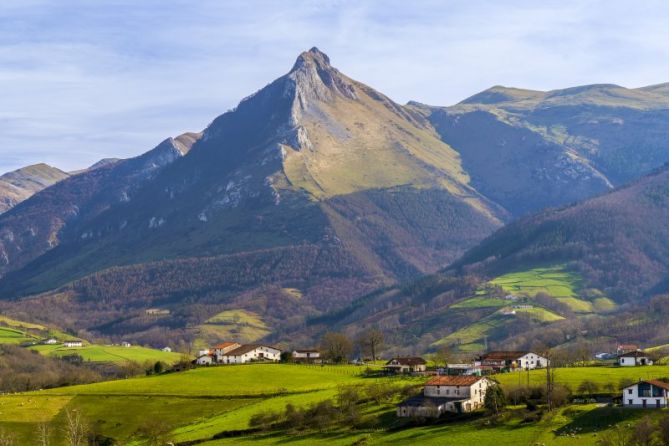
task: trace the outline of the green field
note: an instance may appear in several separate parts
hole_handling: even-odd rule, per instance
[[[161,361],[171,364],[177,362],[181,357],[180,353],[169,352],[137,346],[125,347],[118,346],[86,345],[82,347],[67,348],[62,345],[37,345],[28,347],[45,355],[59,357],[76,354],[81,356],[85,361],[122,363],[132,361],[141,363]]]
[[[504,445],[565,444],[594,445],[601,432],[619,423],[628,423],[644,415],[643,411],[604,407],[593,405],[568,406],[536,422],[524,422],[521,408],[512,410],[501,424],[491,425],[478,415],[462,422],[443,423],[436,425],[386,430],[397,425],[393,401],[365,409],[365,415],[381,421],[381,426],[353,429],[340,427],[324,432],[295,433],[291,432],[254,433],[220,440],[207,440],[222,432],[248,429],[251,415],[268,410],[281,411],[288,402],[299,407],[334,397],[340,386],[384,382],[400,385],[423,383],[426,378],[366,378],[361,375],[363,368],[354,366],[308,366],[276,364],[208,367],[185,372],[46,390],[21,394],[0,396],[0,427],[19,434],[19,444],[30,444],[38,422],[50,422],[55,425],[63,421],[66,409],[78,409],[101,434],[120,440],[120,444],[143,445],[136,432],[148,420],[158,419],[171,427],[170,440],[180,442],[197,440],[208,446],[240,444],[278,445],[285,444],[305,445],[324,443],[335,445],[368,444],[381,445],[402,443],[431,445],[452,444]],[[617,386],[621,379],[657,378],[669,375],[669,366],[654,366],[642,368],[588,367],[556,370],[556,381],[576,388],[584,378],[602,384],[609,382]],[[497,379],[507,388],[526,383],[527,375],[522,372],[497,375]],[[529,373],[531,385],[542,385],[546,371],[538,370]],[[54,444],[61,446],[60,434],[56,431]],[[666,411],[649,411],[658,415]]]
[[[540,293],[548,294],[566,305],[573,311],[579,313],[586,313],[610,311],[617,307],[613,301],[595,290],[590,290],[593,295],[591,299],[585,298],[582,288],[582,280],[578,275],[567,270],[561,266],[537,268],[524,271],[505,274],[490,281],[489,284],[500,286],[504,291],[515,295],[533,297]]]

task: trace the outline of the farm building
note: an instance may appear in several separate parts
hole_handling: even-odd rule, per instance
[[[513,370],[523,370],[541,368],[548,366],[548,359],[532,352],[522,351],[494,351],[482,355],[479,359],[482,366],[491,367],[494,371]]]
[[[621,366],[639,366],[652,365],[653,363],[652,359],[645,353],[641,351],[633,351],[631,352],[625,353],[618,355],[618,364]]]
[[[616,350],[616,354],[620,355],[621,354],[640,350],[640,348],[637,344],[625,343],[620,343],[622,344],[618,344]]]
[[[471,412],[483,407],[486,392],[491,382],[486,378],[472,376],[441,376],[430,379],[424,386],[423,394],[406,400],[397,406],[397,417],[427,417],[436,418],[447,412],[458,413]]]
[[[667,406],[667,398],[669,391],[669,383],[657,380],[649,380],[647,381],[641,381],[623,389],[622,400],[623,406],[627,407],[648,408],[661,408]]]
[[[384,367],[385,370],[392,373],[401,373],[424,372],[426,369],[427,362],[423,358],[417,357],[397,357],[388,361]]]
[[[131,347],[133,345],[130,342],[124,341],[122,343],[121,341],[121,346],[127,348]]]
[[[195,364],[200,365],[210,365],[214,363],[214,358],[213,354],[208,353],[204,353],[201,351],[198,355],[195,361]]]
[[[58,343],[57,339],[53,338],[49,338],[47,339],[43,339],[41,343],[45,345],[54,345]]]
[[[161,349],[161,351],[169,353],[173,351],[172,350],[171,348],[166,346]]]
[[[82,341],[74,340],[63,341],[63,346],[67,348],[80,347],[84,346],[83,345]]]
[[[320,361],[321,357],[319,350],[315,349],[297,349],[292,352],[292,359],[297,362],[309,362]]]
[[[488,374],[492,371],[490,367],[481,365],[477,362],[466,364],[467,363],[459,364],[447,364],[446,370],[440,369],[440,373],[444,373],[448,375],[453,375],[480,376],[483,374]]]
[[[224,342],[214,346],[208,350],[214,357],[216,362],[224,362],[223,356],[227,353],[242,346],[242,345],[236,342]]]
[[[220,362],[226,364],[239,364],[258,361],[279,361],[281,352],[280,350],[273,347],[262,345],[250,344],[248,345],[243,345],[227,352],[220,356]]]

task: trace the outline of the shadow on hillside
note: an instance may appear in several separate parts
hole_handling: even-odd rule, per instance
[[[574,434],[581,434],[592,433],[607,429],[611,426],[626,421],[636,421],[649,413],[647,411],[635,409],[627,409],[619,407],[600,407],[587,411],[568,408],[562,413],[565,416],[573,419],[567,424],[554,432],[559,436],[566,436]]]

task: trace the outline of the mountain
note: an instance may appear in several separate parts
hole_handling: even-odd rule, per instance
[[[433,107],[411,102],[408,107],[425,115],[444,140],[460,154],[463,167],[471,178],[471,183],[478,191],[516,216],[521,216],[552,206],[558,206],[586,199],[635,180],[669,161],[669,99],[666,84],[636,89],[628,89],[614,85],[603,84],[583,86],[545,92],[497,86],[473,96],[452,107]]]
[[[669,229],[666,224],[669,218],[669,167],[665,167],[627,186],[604,195],[567,207],[549,210],[518,220],[501,229],[464,255],[454,266],[460,268],[479,269],[493,274],[521,269],[528,265],[565,264],[584,278],[588,286],[600,289],[620,302],[630,302],[651,294],[669,290]]]
[[[87,237],[76,229],[116,204],[126,202],[129,196],[145,182],[153,178],[167,165],[188,152],[189,146],[178,140],[170,138],[164,141],[154,149],[139,157],[109,164],[71,176],[41,191],[4,214],[0,215],[0,274],[4,275],[8,272],[21,268],[60,244]]]
[[[217,311],[244,310],[259,315],[270,325],[339,307],[373,288],[442,268],[497,228],[509,217],[507,212],[471,187],[457,152],[443,142],[422,114],[401,106],[375,90],[346,76],[332,66],[327,56],[315,48],[301,54],[289,72],[241,102],[235,109],[218,117],[204,131],[188,152],[146,176],[140,159],[119,162],[78,175],[54,187],[0,219],[0,237],[5,260],[2,294],[14,297],[58,289],[29,301],[32,310],[49,301],[48,311],[36,316],[43,318],[68,312],[76,327],[106,332],[148,333],[157,326],[181,327],[200,324]],[[173,316],[165,321],[146,320],[144,310],[155,306],[169,308]],[[173,148],[178,139],[162,143]]]
[[[68,177],[68,174],[54,167],[44,164],[36,164],[13,171],[0,176],[0,214],[7,211],[36,193]]]

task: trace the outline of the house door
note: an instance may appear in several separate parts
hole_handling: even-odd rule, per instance
[[[656,399],[656,408],[660,408],[661,407],[660,400],[661,399]]]
[[[646,399],[643,399],[642,402],[642,407],[645,408],[647,407],[647,403]]]

